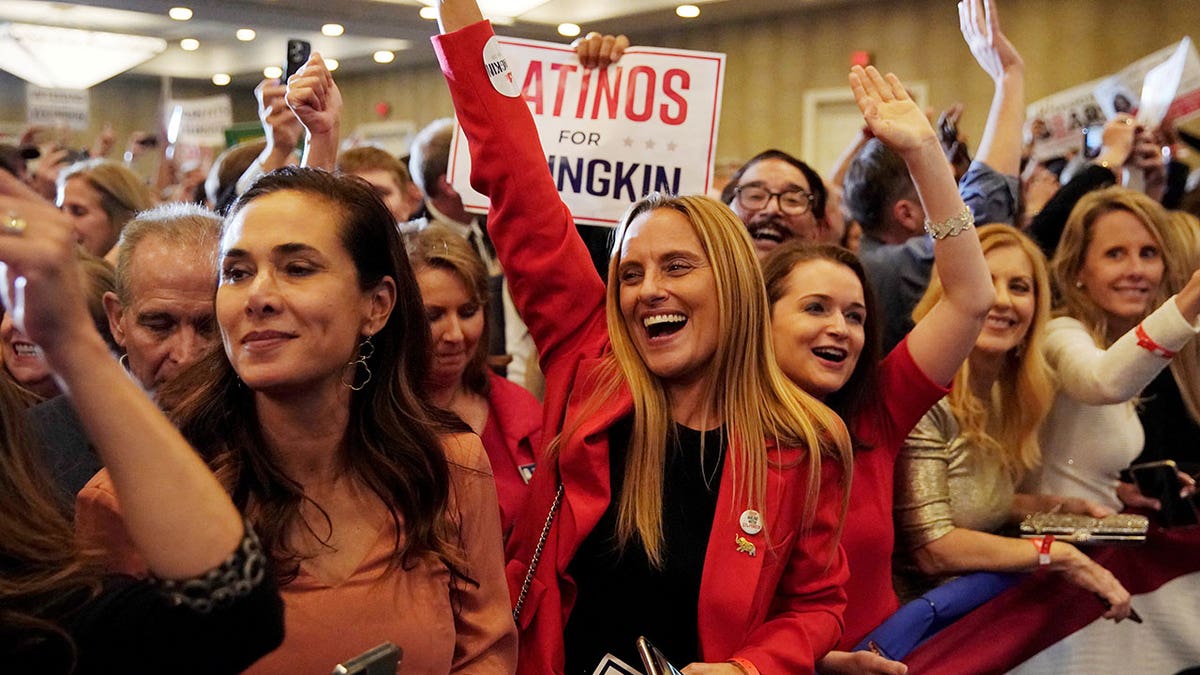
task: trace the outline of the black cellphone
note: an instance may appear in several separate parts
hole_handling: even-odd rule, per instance
[[[636,642],[637,649],[647,675],[682,675],[680,671],[666,659],[667,658],[642,635]]]
[[[1100,153],[1103,146],[1103,125],[1094,125],[1092,126],[1084,127],[1082,131],[1083,137],[1083,153],[1085,158],[1090,159],[1096,158]]]
[[[311,52],[311,45],[308,41],[297,39],[289,39],[287,43],[287,53],[285,70],[282,82],[286,84],[287,80],[301,68],[306,63],[310,56]]]
[[[1169,459],[1132,465],[1121,472],[1123,480],[1136,484],[1140,492],[1145,496],[1159,500],[1162,508],[1156,515],[1158,523],[1165,527],[1200,524],[1200,514],[1193,498],[1180,497],[1181,482],[1178,477],[1178,467],[1174,461]]]
[[[386,642],[334,667],[331,675],[397,675],[402,655],[402,649],[390,642]]]

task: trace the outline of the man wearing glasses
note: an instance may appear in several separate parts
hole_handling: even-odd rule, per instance
[[[824,216],[827,196],[827,191],[819,175],[805,163],[782,151],[773,149],[762,152],[751,159],[733,175],[722,194],[722,198],[746,225],[760,259],[780,243],[795,238],[836,243],[838,238],[830,232]]]

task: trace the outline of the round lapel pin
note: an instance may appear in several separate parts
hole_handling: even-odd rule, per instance
[[[758,511],[751,509],[747,509],[740,514],[739,524],[743,532],[749,535],[756,535],[763,529],[762,516]]]

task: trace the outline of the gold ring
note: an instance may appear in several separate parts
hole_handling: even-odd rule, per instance
[[[28,224],[26,220],[13,212],[10,212],[3,224],[3,230],[5,234],[20,235],[27,229]]]

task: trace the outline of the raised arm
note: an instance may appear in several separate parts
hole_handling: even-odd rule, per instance
[[[340,122],[343,104],[341,95],[331,73],[319,53],[314,52],[306,63],[288,80],[285,98],[287,105],[300,121],[307,133],[307,140],[301,166],[333,171],[336,165],[340,133]]]
[[[974,228],[970,216],[958,192],[951,170],[932,127],[922,111],[910,98],[899,79],[890,74],[885,79],[872,66],[865,70],[856,66],[849,76],[856,100],[872,132],[901,155],[909,169],[926,215],[927,223],[933,223],[934,230],[948,231],[945,236],[935,237],[934,250],[936,267],[946,291],[942,299],[909,334],[908,345],[914,361],[931,380],[939,384],[948,384],[972,348],[994,299],[994,291],[988,269]]]
[[[243,521],[226,493],[197,454],[114,359],[93,324],[86,309],[72,226],[58,210],[41,200],[11,176],[0,173],[0,213],[9,214],[0,221],[0,287],[6,307],[22,331],[38,344],[108,469],[125,510],[127,529],[153,572],[163,579],[185,579],[205,573],[225,561],[243,539]]]
[[[994,0],[962,0],[958,5],[961,32],[981,68],[992,78],[995,86],[991,107],[975,160],[986,164],[1001,174],[1012,176],[1019,174],[1025,101],[1024,63],[1020,55],[1002,31]]]
[[[255,161],[249,166],[237,182],[236,195],[243,194],[258,177],[276,169],[296,164],[294,153],[299,141],[303,128],[299,120],[286,103],[286,86],[274,78],[263,80],[255,89],[255,95],[258,105],[258,112],[266,137],[266,146]]]

